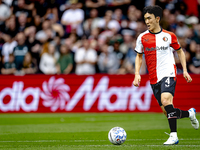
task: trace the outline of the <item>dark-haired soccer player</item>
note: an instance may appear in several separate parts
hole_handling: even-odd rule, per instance
[[[135,77],[133,82],[134,86],[139,86],[141,79],[140,73],[139,73],[142,62],[142,56],[144,52],[149,75],[150,83],[154,94],[161,108],[167,117],[168,118],[169,126],[171,131],[170,136],[164,145],[169,145],[178,144],[179,141],[177,135],[177,119],[182,118],[189,117],[192,125],[195,129],[199,129],[199,123],[196,117],[196,112],[194,108],[189,109],[188,111],[184,111],[173,107],[173,98],[175,90],[176,82],[176,68],[173,53],[173,48],[177,52],[183,68],[183,75],[187,82],[191,82],[193,80],[187,72],[185,55],[179,43],[175,34],[171,32],[165,30],[160,27],[160,22],[162,15],[162,8],[158,6],[148,6],[143,9],[144,20],[148,28],[149,29],[139,35],[137,39],[135,51],[137,52],[135,63]]]

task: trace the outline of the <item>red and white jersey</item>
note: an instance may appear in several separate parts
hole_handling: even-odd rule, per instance
[[[149,71],[149,76],[150,82],[151,84],[155,84],[160,81],[163,77],[175,77],[176,75],[176,69],[174,57],[173,52],[173,48],[174,50],[178,50],[181,48],[177,39],[176,35],[173,33],[162,29],[160,32],[156,33],[152,33],[148,30],[140,34],[137,39],[135,51],[138,53],[144,53],[148,71]]]

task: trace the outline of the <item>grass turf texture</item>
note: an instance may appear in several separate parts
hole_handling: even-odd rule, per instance
[[[168,122],[164,115],[160,113],[96,113],[56,114],[0,114],[0,149],[11,150],[21,150],[25,149],[30,150],[108,150],[156,150],[160,149],[165,150],[200,150],[200,130],[196,130],[192,127],[189,119],[187,118],[178,120],[178,128],[179,144],[172,146],[164,146],[163,143],[170,137],[163,132],[169,132]],[[124,128],[127,134],[127,139],[123,145],[114,145],[109,142],[108,135],[109,130],[116,125]],[[197,114],[197,117],[200,121],[200,114]]]

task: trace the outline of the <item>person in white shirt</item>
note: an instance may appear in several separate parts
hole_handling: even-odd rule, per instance
[[[84,18],[84,11],[81,9],[77,8],[77,2],[79,1],[75,0],[71,0],[71,9],[66,10],[63,14],[61,18],[61,24],[66,26],[66,33],[68,34],[73,33],[75,32],[78,36],[82,36],[83,34],[83,29],[81,23],[83,22]]]
[[[5,4],[1,1],[3,0],[0,0],[0,24],[3,24],[6,19],[10,17],[11,13],[11,11],[9,7]]]
[[[48,50],[48,51],[49,52],[45,53],[42,54],[39,66],[39,70],[40,69],[42,73],[47,74],[55,74],[57,73],[56,64],[57,60],[55,56],[55,45],[53,43],[49,43]]]
[[[12,54],[13,52],[14,47],[18,46],[17,45],[17,42],[9,35],[7,35],[8,41],[7,42],[3,44],[2,49],[2,53],[1,51],[3,58],[3,62],[5,63],[9,61],[9,54]]]
[[[79,48],[75,53],[75,58],[76,66],[75,73],[79,75],[84,75],[95,74],[96,72],[96,67],[95,67],[97,60],[97,54],[95,50],[90,47],[90,42],[88,40],[84,40],[83,43],[83,47]]]

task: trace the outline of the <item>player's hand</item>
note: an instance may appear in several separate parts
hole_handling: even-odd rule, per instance
[[[189,72],[183,72],[183,75],[184,77],[188,83],[192,82],[192,78],[191,77],[188,73]]]
[[[141,80],[141,76],[138,74],[137,76],[136,74],[133,82],[133,85],[137,87],[140,85]]]

